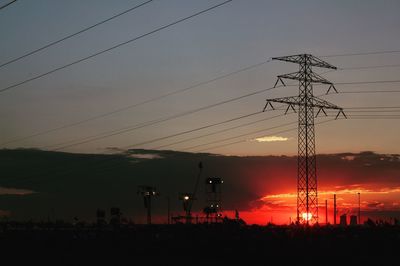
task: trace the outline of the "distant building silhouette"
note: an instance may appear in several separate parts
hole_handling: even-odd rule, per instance
[[[97,224],[104,224],[106,223],[105,218],[106,213],[105,210],[101,209],[97,209],[96,216],[97,220]]]
[[[351,215],[350,218],[350,225],[352,225],[353,226],[359,224],[357,222],[357,218],[359,218],[355,215]]]
[[[347,226],[347,216],[348,215],[344,214],[340,216],[340,225],[343,226]]]
[[[117,207],[112,207],[110,210],[110,224],[111,224],[115,225],[120,224],[121,220],[122,213],[121,212],[119,208]]]

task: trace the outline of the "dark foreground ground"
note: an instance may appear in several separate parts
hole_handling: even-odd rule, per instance
[[[187,225],[128,225],[111,227],[75,226],[64,224],[32,224],[2,223],[0,229],[0,256],[3,265],[183,265],[375,265],[400,265],[400,226],[394,226],[326,227],[316,227],[308,228],[292,226],[246,226],[235,224]]]

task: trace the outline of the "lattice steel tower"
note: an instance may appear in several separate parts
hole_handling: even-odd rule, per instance
[[[285,86],[283,79],[299,80],[299,96],[268,99],[263,111],[269,106],[274,109],[272,102],[277,103],[283,103],[288,105],[285,114],[291,109],[296,112],[295,106],[298,110],[298,162],[297,185],[297,222],[303,224],[315,223],[318,222],[318,206],[317,183],[315,143],[314,118],[314,110],[318,109],[315,118],[319,115],[321,111],[326,115],[325,109],[331,109],[338,110],[336,118],[341,114],[345,115],[342,108],[318,98],[313,95],[313,83],[328,84],[329,88],[327,94],[332,88],[336,93],[337,91],[332,83],[312,71],[312,66],[337,70],[336,67],[309,54],[296,55],[272,58],[272,60],[279,60],[299,64],[299,71],[294,73],[279,75],[274,87],[280,82]]]

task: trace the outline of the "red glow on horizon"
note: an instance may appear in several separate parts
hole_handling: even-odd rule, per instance
[[[339,224],[339,216],[345,214],[349,217],[351,215],[358,215],[358,193],[361,193],[361,222],[365,221],[369,218],[383,218],[379,214],[388,211],[400,212],[400,187],[384,187],[368,188],[357,185],[345,186],[319,190],[319,212],[318,223],[323,224],[328,223],[333,224],[334,220],[333,213],[333,194],[337,195],[337,216],[336,220]],[[287,192],[283,193],[266,195],[258,200],[264,203],[247,211],[242,211],[240,216],[247,224],[254,224],[265,225],[269,223],[278,224],[288,224],[297,222],[296,208],[297,202],[297,192]],[[299,219],[305,221],[310,221],[314,218],[311,213],[301,213]],[[328,203],[328,208],[326,213],[325,203],[326,199]]]
[[[351,185],[331,188],[321,188],[319,191],[318,203],[319,207],[318,218],[318,223],[324,225],[327,221],[330,225],[334,223],[333,210],[333,194],[336,194],[337,204],[337,212],[336,221],[339,223],[341,215],[346,214],[348,220],[351,215],[358,215],[358,191],[361,195],[361,223],[365,222],[368,218],[375,220],[379,219],[388,220],[392,217],[400,218],[400,187],[376,187],[376,188]],[[250,208],[243,210],[239,210],[239,217],[248,224],[266,225],[270,223],[278,225],[288,225],[297,221],[297,192],[285,191],[283,193],[269,194],[261,197],[252,204],[249,202]],[[235,209],[223,209],[222,213],[222,217],[227,217],[231,219],[235,219],[236,215]],[[310,213],[300,213],[300,222],[315,220]],[[196,217],[200,217],[199,222],[204,222],[204,213],[200,211],[192,213],[195,223]],[[166,223],[166,216],[153,217],[155,222]],[[328,209],[325,208],[325,199],[328,203]],[[392,212],[393,216],[388,216],[387,212]],[[176,215],[181,212],[173,213]],[[143,218],[143,224],[146,218]]]

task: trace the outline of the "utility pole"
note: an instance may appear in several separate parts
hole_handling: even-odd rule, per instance
[[[358,192],[358,224],[361,224],[361,212],[360,197],[360,192]]]
[[[167,224],[169,225],[171,220],[170,217],[170,198],[171,197],[167,196]]]
[[[198,169],[199,169],[196,180],[194,188],[193,193],[192,192],[193,199],[190,203],[190,210],[192,209],[194,201],[192,201],[196,199],[199,182],[203,171],[203,163],[200,161],[198,164]]]
[[[336,194],[334,194],[334,209],[333,213],[334,217],[334,225],[336,225],[336,215],[337,213],[336,206],[337,208],[336,203]]]
[[[151,224],[151,196],[147,197],[145,197],[145,202],[147,199],[147,224]]]
[[[285,86],[283,79],[299,80],[299,95],[295,96],[271,99],[268,99],[263,111],[269,106],[274,109],[272,103],[280,103],[287,104],[287,108],[285,114],[291,109],[296,112],[295,106],[298,110],[298,160],[297,183],[297,222],[301,224],[318,223],[318,217],[317,177],[316,170],[315,136],[314,127],[314,109],[318,110],[315,116],[316,118],[321,112],[327,116],[325,110],[330,109],[339,111],[336,118],[341,114],[345,115],[342,108],[314,96],[313,93],[313,84],[316,83],[329,85],[328,93],[332,88],[336,93],[337,91],[333,84],[329,81],[312,71],[312,66],[317,67],[337,70],[336,67],[310,54],[301,54],[288,56],[272,58],[272,60],[277,60],[299,64],[299,71],[294,73],[279,75],[274,87],[280,82]]]
[[[202,162],[199,162],[198,167],[199,170],[197,176],[193,193],[182,193],[179,198],[183,203],[183,208],[185,212],[185,219],[187,224],[191,224],[193,219],[192,214],[192,210],[194,202],[196,199],[197,192],[200,178],[202,173],[203,166]]]
[[[328,224],[328,202],[329,201],[325,200],[325,216],[326,220],[325,218],[326,224],[327,226]]]

